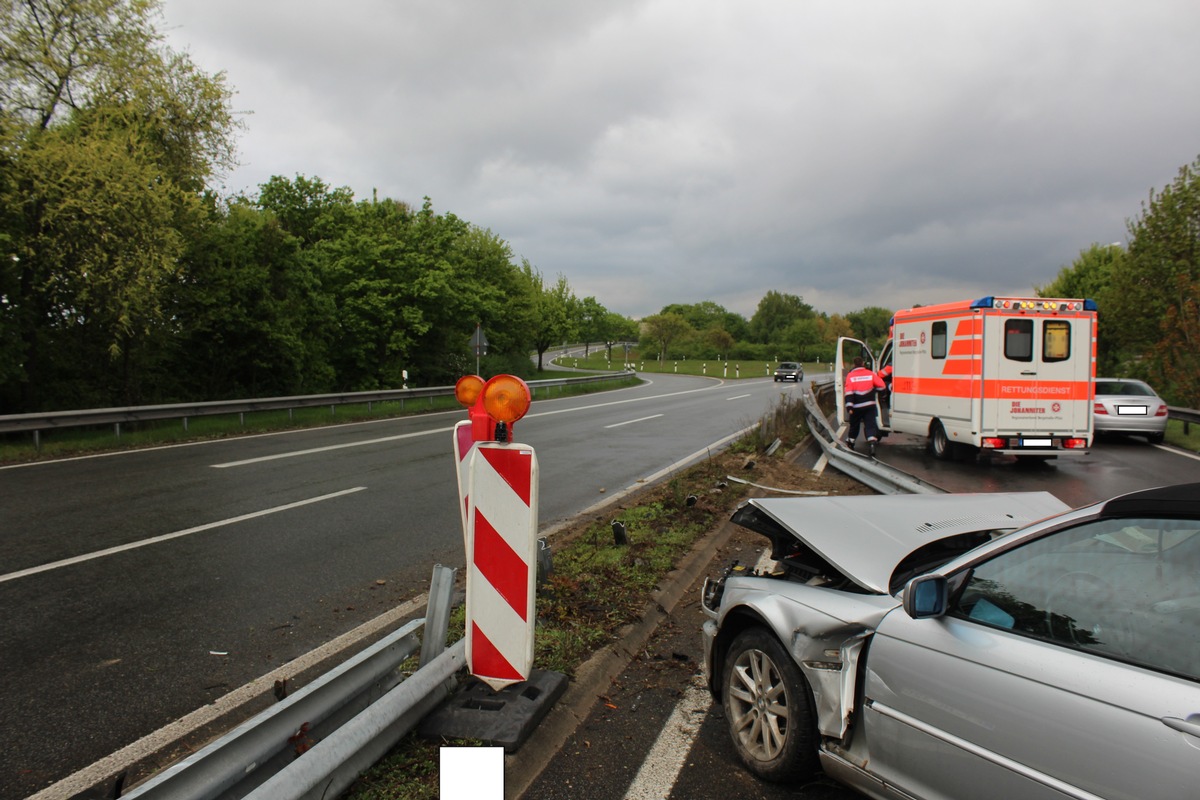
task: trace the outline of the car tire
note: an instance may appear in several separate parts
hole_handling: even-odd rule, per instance
[[[949,440],[944,427],[940,421],[935,420],[931,427],[928,443],[928,448],[931,455],[940,460],[950,460],[954,457],[955,449],[955,444]]]
[[[811,778],[820,770],[817,748],[817,734],[812,696],[807,682],[795,663],[773,634],[763,627],[752,627],[737,635],[727,652],[722,671],[722,702],[730,737],[740,760],[755,774],[764,780],[780,782]]]
[[[1147,437],[1150,444],[1161,444],[1164,442],[1165,434],[1163,433],[1154,433],[1156,434],[1151,434]]]

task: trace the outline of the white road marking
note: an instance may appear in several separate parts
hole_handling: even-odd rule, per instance
[[[384,443],[406,439],[448,433],[453,431],[454,427],[446,427],[373,439],[363,440],[328,446],[291,451],[287,451],[271,455],[210,465],[214,468],[220,469],[243,466],[287,458],[297,457],[344,449]]]
[[[323,447],[277,453],[272,455],[211,465],[215,468],[226,468],[243,466],[276,460],[315,454],[337,450],[397,441],[402,439],[444,434],[452,431],[454,427],[447,427],[373,439],[364,440]],[[703,391],[710,391],[713,387],[702,388],[659,395],[627,399],[529,414],[523,419],[566,413],[574,413],[603,407],[663,398]]]
[[[701,724],[711,705],[711,698],[701,676],[696,675],[676,706],[626,794],[624,800],[661,800],[668,797],[688,756]]]
[[[665,415],[663,414],[657,414],[649,416],[603,426],[607,429],[609,429],[626,425],[662,417]]]
[[[212,529],[332,499],[365,490],[365,486],[345,490],[283,505],[158,536],[77,556],[6,574],[0,576],[0,583],[107,556]]]
[[[662,800],[669,797],[698,734],[701,725],[711,706],[711,697],[702,674],[693,675],[690,683],[665,724],[658,738],[646,757],[636,777],[624,796],[624,800]],[[754,567],[760,571],[767,569],[772,562],[770,550],[765,549]]]
[[[1153,446],[1161,450],[1185,457],[1195,460],[1200,460],[1200,455],[1186,451],[1176,447],[1166,445],[1156,444],[1151,446]]]
[[[751,397],[751,394],[744,394],[740,395],[734,396],[725,399],[729,401],[740,399],[743,399],[747,397]]]

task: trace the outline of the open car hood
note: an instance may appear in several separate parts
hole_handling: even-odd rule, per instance
[[[900,577],[936,567],[989,540],[993,534],[1015,529],[1071,508],[1047,492],[779,498],[754,498],[740,505],[731,521],[768,537],[772,543],[772,558],[791,566],[802,578],[809,574],[830,578],[833,571],[866,592],[894,594],[904,584]]]

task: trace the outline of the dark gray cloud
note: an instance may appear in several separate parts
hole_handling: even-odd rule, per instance
[[[247,117],[239,170],[226,178],[227,190],[249,192],[272,175],[310,175],[357,192],[433,204],[497,233],[547,276],[565,275],[575,292],[631,317],[653,313],[667,303],[711,300],[749,316],[768,289],[791,292],[829,313],[1033,290],[1094,242],[1121,242],[1142,201],[1200,153],[1200,104],[1195,103],[1194,77],[1200,73],[1200,8],[1191,0],[1073,2],[921,0],[869,0],[851,4],[780,1],[670,0],[613,3],[351,0],[343,2],[163,0],[170,43],[211,71],[224,70]]]

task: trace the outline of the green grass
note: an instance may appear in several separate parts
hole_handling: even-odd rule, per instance
[[[1195,452],[1200,452],[1200,424],[1191,424],[1187,426],[1190,430],[1185,433],[1185,423],[1178,420],[1169,420],[1166,432],[1165,440],[1168,444]]]
[[[32,433],[10,434],[0,438],[0,463],[11,463],[140,448],[236,436],[449,411],[463,411],[453,396],[293,409],[206,416],[82,428],[72,428],[41,431],[36,444]],[[580,395],[637,385],[637,378],[622,378],[597,383],[571,386],[531,387],[534,400]],[[562,378],[562,372],[542,372],[537,379]]]

